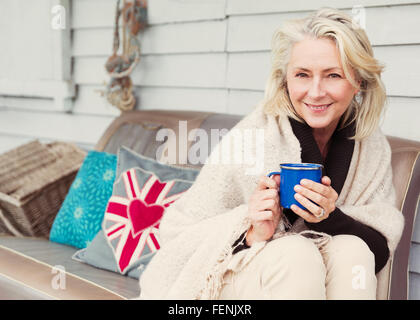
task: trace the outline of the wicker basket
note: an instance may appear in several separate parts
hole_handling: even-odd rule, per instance
[[[73,144],[61,142],[55,142],[48,144],[42,144],[36,140],[0,155],[0,233],[18,236],[31,236],[48,238],[51,226],[83,161],[87,153]]]

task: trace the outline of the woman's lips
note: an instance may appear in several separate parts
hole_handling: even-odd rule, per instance
[[[307,104],[305,103],[306,106],[312,111],[316,113],[320,113],[323,112],[328,109],[328,107],[332,105],[332,103],[323,105],[315,105]]]

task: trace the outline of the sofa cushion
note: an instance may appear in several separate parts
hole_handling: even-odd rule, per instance
[[[179,198],[192,184],[198,174],[199,170],[168,165],[140,155],[125,147],[121,147],[118,154],[117,177],[115,182],[112,196],[109,200],[102,225],[102,229],[87,248],[79,251],[75,254],[74,258],[97,267],[127,275],[131,277],[138,278],[159,247],[159,224],[166,208]]]
[[[73,246],[79,248],[85,248],[93,239],[100,229],[101,224],[106,206],[112,191],[115,175],[117,160],[116,155],[103,152],[93,151],[89,151],[71,186],[69,191],[54,221],[50,234],[50,240],[56,242]]]
[[[138,281],[132,278],[119,275],[115,273],[94,268],[86,264],[75,261],[70,257],[79,249],[65,245],[52,242],[46,239],[29,237],[6,237],[0,237],[0,299],[76,299],[80,300],[107,299],[129,299],[138,297],[140,292]],[[60,283],[60,277],[63,282]]]

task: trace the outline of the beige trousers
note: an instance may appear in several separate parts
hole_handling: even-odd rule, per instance
[[[234,299],[307,299],[314,300],[376,299],[376,292],[377,280],[375,274],[375,265],[374,256],[365,242],[356,236],[348,235],[342,235],[334,236],[320,252],[312,241],[300,235],[292,235],[270,241],[240,272],[227,271],[224,277],[224,284],[219,299],[229,300]]]

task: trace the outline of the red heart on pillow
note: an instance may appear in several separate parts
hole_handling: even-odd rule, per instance
[[[154,204],[149,205],[140,199],[133,199],[127,208],[128,212],[127,213],[132,225],[132,231],[133,237],[137,236],[141,232],[146,229],[154,225],[159,222],[162,217],[164,212],[164,208],[160,205]]]

